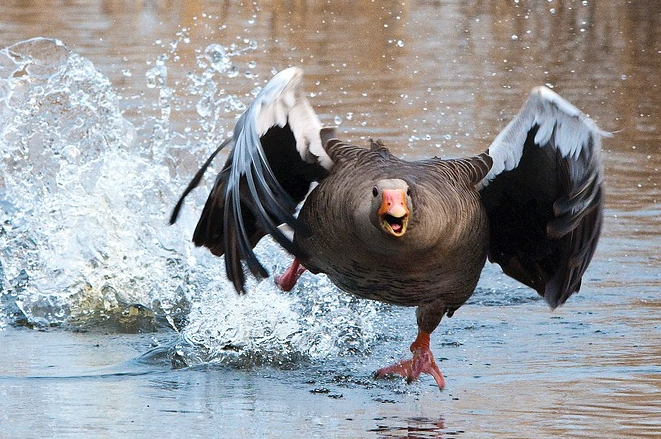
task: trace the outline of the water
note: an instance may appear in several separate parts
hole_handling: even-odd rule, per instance
[[[310,2],[249,4],[188,1],[177,4],[109,1],[65,3],[41,0],[0,4],[0,202],[2,218],[0,233],[0,346],[0,437],[365,437],[657,437],[661,435],[661,330],[657,319],[661,302],[659,144],[661,133],[661,9],[654,1],[441,2]],[[359,143],[381,137],[396,153],[410,158],[466,155],[483,150],[523,102],[530,87],[546,83],[585,111],[603,128],[617,133],[603,142],[608,196],[604,235],[580,294],[553,313],[531,292],[488,265],[475,296],[453,318],[442,321],[431,342],[447,381],[447,389],[440,394],[429,376],[409,386],[399,380],[373,381],[372,371],[404,356],[416,332],[413,311],[347,298],[323,278],[306,274],[293,293],[279,293],[269,281],[251,285],[249,296],[238,298],[222,275],[222,263],[188,242],[214,173],[189,199],[176,226],[165,225],[170,209],[201,162],[231,131],[233,122],[272,73],[290,65],[303,66],[311,102],[325,125],[337,124],[344,138]],[[258,249],[270,272],[281,272],[289,261],[275,245],[266,241]]]

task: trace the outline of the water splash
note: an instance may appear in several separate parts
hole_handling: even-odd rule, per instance
[[[232,59],[247,51],[254,50],[256,43],[248,41],[247,46],[240,48],[233,43],[229,48],[217,43],[209,44],[197,58],[197,66],[200,72],[192,72],[187,75],[188,85],[187,91],[191,96],[196,97],[195,108],[196,112],[199,117],[199,124],[205,134],[204,143],[216,144],[222,141],[222,137],[225,133],[225,126],[227,113],[234,114],[239,114],[245,110],[246,106],[238,96],[225,93],[225,89],[219,88],[217,80],[221,78],[236,78],[239,72]]]
[[[162,227],[169,177],[166,166],[151,163],[132,151],[136,136],[135,128],[121,114],[116,93],[106,77],[96,70],[91,62],[70,51],[60,41],[38,38],[16,44],[0,51],[3,65],[2,80],[9,91],[0,104],[3,123],[0,138],[4,154],[0,163],[2,171],[2,228],[0,234],[3,302],[11,305],[26,323],[41,326],[60,324],[68,318],[95,312],[111,312],[120,305],[161,297],[173,299],[175,287],[171,282],[162,283],[155,278],[160,274],[167,281],[167,260],[172,254],[161,234],[154,231]],[[154,200],[161,203],[146,210],[145,200]]]
[[[266,281],[249,285],[250,295],[236,296],[229,282],[215,294],[204,296],[195,303],[190,315],[191,323],[183,332],[185,342],[178,346],[178,354],[187,366],[204,361],[212,361],[237,365],[272,364],[288,368],[302,360],[359,355],[367,354],[378,335],[377,325],[379,312],[388,306],[358,299],[341,292],[324,277],[305,274],[300,280],[294,293],[281,293],[272,282]],[[265,239],[256,250],[261,261],[274,259],[273,255],[280,251],[271,239]],[[269,269],[272,273],[283,271],[285,267],[273,264]],[[204,355],[200,356],[200,347],[203,347]]]
[[[231,57],[251,48],[209,46],[197,60],[202,73],[189,75],[188,93],[206,137],[184,140],[184,148],[172,146],[169,114],[177,91],[168,87],[167,66],[171,53],[159,58],[153,71],[148,72],[145,86],[159,89],[157,107],[161,109],[153,124],[134,125],[122,115],[119,98],[111,83],[91,63],[54,39],[36,38],[0,50],[0,142],[3,153],[0,163],[0,307],[0,325],[17,324],[40,327],[67,325],[88,330],[104,324],[104,330],[145,331],[167,326],[181,332],[181,338],[171,353],[173,362],[184,365],[213,361],[243,364],[265,363],[290,366],[301,359],[366,354],[378,333],[375,321],[379,305],[345,296],[322,277],[305,277],[297,295],[279,293],[271,281],[250,285],[250,295],[238,297],[222,272],[223,262],[188,242],[207,193],[199,189],[184,208],[177,226],[165,226],[171,208],[194,171],[179,177],[176,163],[191,150],[208,151],[219,141],[227,118],[223,113],[237,114],[246,107],[238,97],[226,93],[216,85],[217,74],[232,77]],[[285,269],[276,265],[282,258],[282,250],[267,239],[256,250],[271,272]]]

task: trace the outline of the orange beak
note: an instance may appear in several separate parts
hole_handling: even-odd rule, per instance
[[[407,196],[405,191],[400,189],[393,190],[382,190],[382,201],[378,212],[382,227],[385,232],[397,237],[403,236],[406,231],[410,212],[407,206]]]

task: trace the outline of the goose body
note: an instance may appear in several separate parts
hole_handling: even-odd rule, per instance
[[[238,121],[232,138],[223,143],[197,174],[173,211],[171,222],[175,221],[185,196],[198,184],[212,157],[229,142],[234,147],[204,207],[192,240],[225,257],[226,273],[238,292],[245,292],[245,268],[258,278],[269,276],[251,249],[268,233],[296,258],[292,267],[275,281],[284,289],[290,289],[303,269],[326,274],[333,283],[350,294],[397,305],[417,307],[418,336],[411,346],[414,358],[377,371],[377,377],[398,373],[413,381],[422,372],[431,374],[441,389],[445,382],[429,348],[430,335],[445,315],[451,316],[473,293],[487,258],[501,265],[505,273],[536,290],[555,309],[581,286],[581,279],[593,255],[601,230],[603,202],[600,137],[607,134],[575,107],[547,88],[534,88],[519,114],[504,128],[485,153],[465,158],[406,161],[392,155],[381,142],[373,142],[369,149],[337,140],[334,129],[322,127],[302,91],[302,70],[291,67],[274,76]],[[283,223],[294,228],[293,238],[280,231]],[[301,202],[300,212],[296,218],[294,213]]]
[[[396,158],[380,145],[368,149],[330,141],[327,148],[336,165],[330,175],[311,192],[302,207],[298,219],[309,229],[309,233],[296,233],[294,243],[303,251],[302,264],[311,272],[327,274],[332,282],[345,291],[366,298],[403,306],[428,306],[440,300],[447,309],[456,309],[472,295],[486,259],[488,236],[488,219],[471,174],[449,162],[420,161],[410,162]],[[401,181],[411,203],[410,217],[406,232],[400,237],[385,232],[379,226],[374,201],[380,204],[382,193],[379,182]],[[487,168],[481,160],[477,160],[483,171]],[[466,167],[472,166],[472,161],[464,160]]]

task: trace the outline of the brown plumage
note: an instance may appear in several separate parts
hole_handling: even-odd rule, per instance
[[[406,161],[393,156],[381,142],[373,142],[370,148],[349,145],[336,138],[334,130],[322,127],[301,90],[301,69],[291,68],[279,73],[269,82],[237,123],[231,143],[235,145],[206,203],[193,237],[195,244],[209,247],[215,255],[225,255],[226,272],[238,292],[245,292],[244,264],[258,278],[269,276],[251,249],[268,233],[296,257],[293,266],[275,281],[284,289],[292,288],[303,269],[326,274],[340,289],[364,298],[405,306],[417,306],[418,337],[411,346],[414,358],[377,371],[377,377],[397,372],[413,381],[422,372],[431,374],[441,389],[445,382],[429,348],[429,337],[444,315],[450,316],[472,295],[487,257],[502,266],[505,273],[536,290],[554,308],[580,288],[581,280],[595,250],[601,228],[603,200],[599,137],[605,134],[581,112],[547,88],[536,88],[519,114],[494,141],[486,153],[463,159]],[[174,222],[185,196],[197,185],[211,158],[196,175],[177,205],[170,220]],[[277,227],[286,223],[294,229],[293,240]],[[297,205],[303,201],[298,218],[294,216]]]
[[[334,164],[331,174],[312,191],[305,202],[298,217],[310,233],[296,233],[294,242],[305,254],[299,259],[310,272],[327,274],[332,282],[344,290],[362,297],[398,305],[456,309],[468,299],[475,287],[486,258],[488,237],[488,219],[475,185],[486,176],[488,157],[449,161],[435,159],[416,162],[408,162],[394,157],[382,146],[370,149],[345,144],[333,139],[325,147]],[[379,190],[373,191],[380,181],[398,179],[406,184],[412,205],[407,230],[402,237],[394,237],[375,225],[376,209],[372,207],[373,200],[379,201]],[[436,303],[441,296],[443,305]]]

